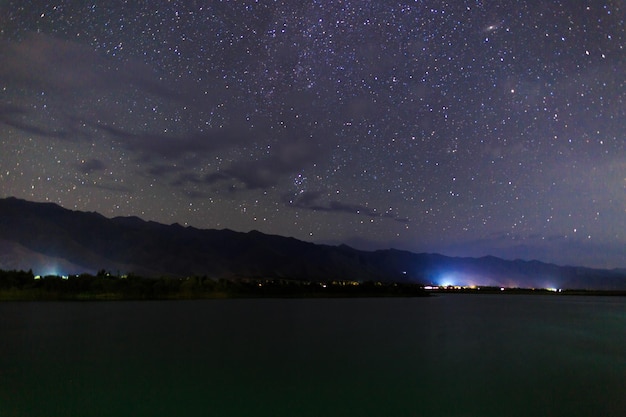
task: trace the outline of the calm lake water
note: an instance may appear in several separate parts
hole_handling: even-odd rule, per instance
[[[626,299],[619,297],[575,297],[504,295],[444,295],[423,299],[292,299],[66,303],[0,303],[0,417],[21,416],[436,416],[626,416]]]

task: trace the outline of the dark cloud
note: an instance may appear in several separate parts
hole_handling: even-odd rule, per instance
[[[45,125],[46,118],[33,119],[30,110],[6,106],[0,109],[0,122],[28,133],[44,137],[72,140],[98,140],[98,133],[105,133],[108,139],[130,152],[149,174],[161,177],[178,174],[171,184],[176,186],[187,183],[211,185],[223,182],[228,189],[260,189],[272,187],[280,182],[282,177],[310,166],[328,146],[328,137],[320,138],[322,129],[317,123],[299,126],[291,122],[289,127],[275,133],[263,115],[257,118],[253,132],[245,120],[253,103],[237,100],[238,106],[227,106],[220,104],[220,113],[224,118],[219,127],[206,127],[201,131],[195,130],[197,121],[193,115],[201,109],[225,102],[224,97],[234,98],[236,87],[230,87],[227,92],[222,82],[215,81],[210,90],[211,94],[201,93],[190,79],[172,84],[146,64],[133,58],[127,58],[123,61],[103,55],[86,45],[40,33],[31,33],[18,42],[6,42],[0,45],[0,53],[3,63],[0,69],[0,81],[31,91],[50,91],[58,99],[62,96],[63,107],[58,100],[51,108],[48,119],[55,122]],[[187,132],[173,133],[153,131],[137,131],[137,126],[145,125],[146,115],[129,116],[125,102],[100,108],[96,106],[86,113],[78,100],[114,92],[136,96],[139,101],[148,96],[157,96],[161,107],[167,108],[172,103],[183,102],[192,120]],[[193,171],[209,154],[234,147],[240,150],[229,157],[233,160],[227,167],[199,178]],[[309,106],[315,96],[306,92],[285,91],[285,107],[293,118],[297,109]],[[271,146],[271,154],[259,156],[259,146]],[[186,164],[184,168],[175,164],[184,158]],[[170,116],[165,109],[162,118]],[[318,139],[311,139],[314,133]]]
[[[217,129],[207,132],[177,136],[154,134],[148,133],[144,134],[134,135],[122,144],[131,151],[136,151],[148,156],[155,156],[170,159],[176,159],[188,154],[201,155],[214,150],[234,146],[237,144],[246,142],[248,138],[245,134],[234,129]]]
[[[97,183],[99,184],[90,185],[94,188],[116,193],[117,194],[130,194],[134,192],[131,188],[117,184],[105,183]]]
[[[63,129],[58,129],[50,127],[43,127],[39,126],[29,118],[30,114],[29,109],[13,105],[0,105],[0,124],[4,124],[27,133],[44,137],[65,139],[69,136],[69,132]]]
[[[79,171],[83,173],[87,174],[91,173],[95,171],[101,171],[107,168],[106,167],[105,163],[98,159],[90,159],[82,161],[76,165]]]
[[[242,183],[246,189],[264,189],[276,185],[283,176],[296,172],[312,164],[319,156],[322,150],[312,141],[299,140],[292,142],[284,141],[275,145],[272,155],[265,158],[251,161],[241,160],[232,163],[230,167],[221,170],[207,176],[204,180],[210,184],[225,181],[232,181],[236,183]]]
[[[158,164],[153,166],[149,168],[147,172],[151,175],[160,178],[169,176],[169,175],[178,173],[184,170],[184,167],[171,165]]]
[[[340,202],[335,200],[324,203],[320,202],[324,194],[320,191],[307,191],[299,194],[294,198],[292,194],[283,196],[283,200],[288,206],[319,212],[345,213],[363,216],[373,218],[386,218],[394,220],[398,222],[407,223],[409,219],[397,217],[393,212],[381,212],[363,205]]]
[[[100,123],[95,123],[94,127],[107,133],[128,150],[142,154],[144,160],[156,157],[174,160],[188,154],[201,155],[222,148],[235,146],[249,141],[249,135],[246,131],[234,128],[227,128],[213,129],[200,133],[192,133],[185,135],[170,135],[146,132],[137,134],[129,132],[125,130]]]
[[[25,122],[8,117],[4,117],[0,116],[0,122],[11,127],[15,128],[27,133],[39,136],[51,138],[66,139],[71,135],[66,131],[60,130],[47,129],[40,127],[30,123]]]
[[[0,120],[17,115],[21,115],[26,114],[26,110],[24,108],[17,106],[4,104],[0,104]]]
[[[197,191],[189,190],[182,191],[188,198],[196,200],[209,198],[207,197],[211,196],[207,193],[205,193]]]
[[[182,172],[169,184],[176,187],[179,186],[184,186],[190,184],[202,184],[208,182],[205,178],[203,178],[199,175],[195,174],[191,172]],[[174,170],[164,170],[162,169],[158,172],[163,176],[171,172],[174,172]]]

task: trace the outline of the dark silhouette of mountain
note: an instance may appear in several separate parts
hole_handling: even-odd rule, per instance
[[[338,246],[319,245],[290,238],[256,232],[242,233],[229,230],[202,230],[177,224],[165,225],[135,217],[118,217],[110,219],[96,213],[72,211],[50,203],[36,203],[14,198],[0,199],[0,269],[25,268],[30,264],[35,273],[53,273],[52,269],[46,271],[47,264],[53,264],[55,273],[95,272],[103,269],[115,273],[132,273],[145,276],[208,276],[214,278],[276,278],[315,281],[345,280],[399,282],[417,282],[426,284],[483,285],[534,288],[560,288],[626,290],[626,272],[622,270],[608,270],[554,265],[535,261],[509,261],[494,257],[472,258],[449,257],[437,254],[419,254],[391,249],[371,252],[357,250],[344,245]]]

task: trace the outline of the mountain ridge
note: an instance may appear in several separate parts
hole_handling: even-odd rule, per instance
[[[227,229],[199,229],[178,224],[167,225],[142,219],[137,216],[108,218],[98,213],[70,210],[53,203],[40,203],[9,197],[0,200],[0,256],[0,269],[32,262],[32,269],[39,268],[43,274],[46,264],[55,264],[53,269],[64,269],[67,273],[92,272],[100,270],[149,276],[209,276],[215,278],[257,278],[261,277],[315,281],[346,279],[362,281],[407,282],[440,285],[485,285],[532,288],[563,288],[617,290],[626,290],[626,271],[622,269],[607,270],[574,266],[560,266],[533,260],[507,260],[491,256],[476,258],[450,257],[434,253],[416,253],[395,249],[384,249],[368,252],[345,245],[333,246],[301,241],[292,237],[267,234],[258,231],[238,232]]]

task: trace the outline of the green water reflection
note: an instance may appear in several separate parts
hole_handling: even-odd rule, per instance
[[[0,416],[349,416],[530,416],[622,416],[626,406],[626,335],[626,304],[620,298],[448,295],[426,299],[290,300],[217,300],[172,302],[50,303],[0,303],[2,342]]]

